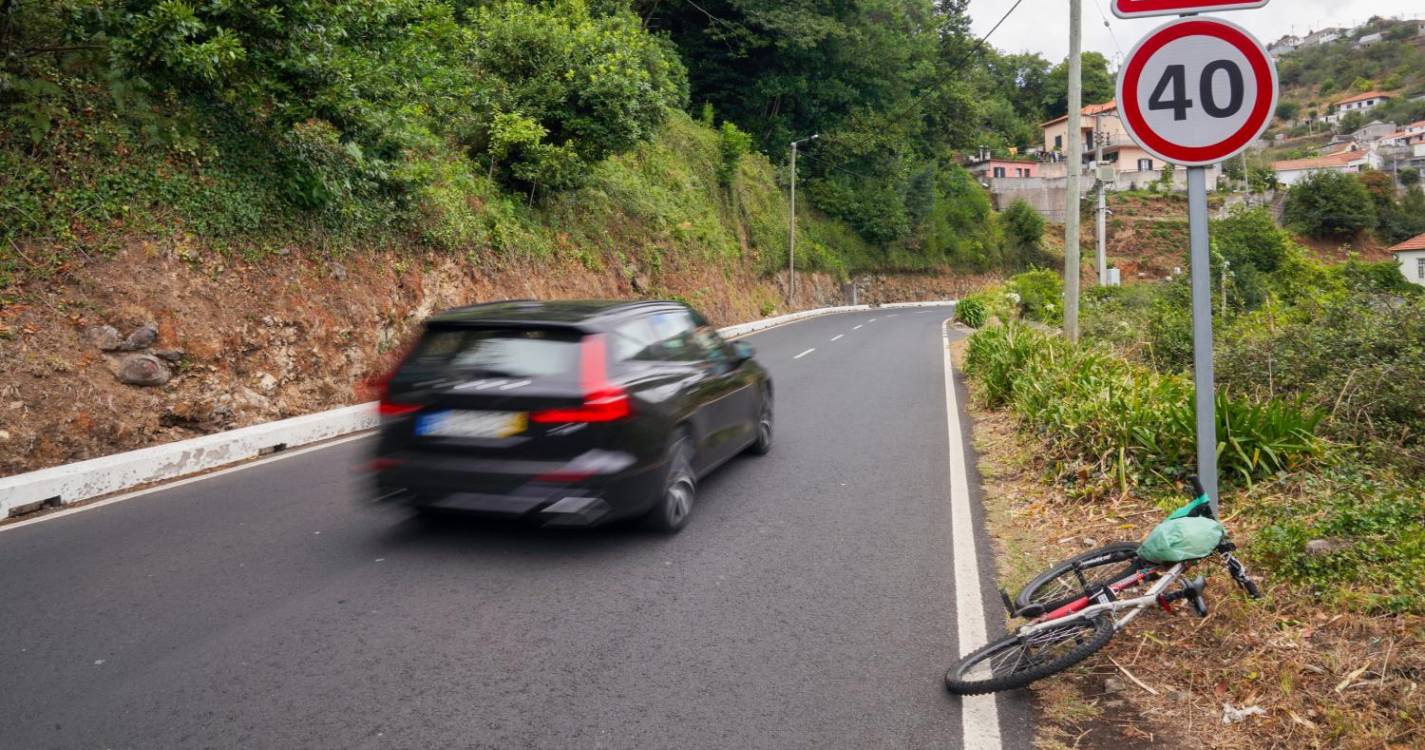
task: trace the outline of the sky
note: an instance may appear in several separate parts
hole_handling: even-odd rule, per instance
[[[1290,33],[1302,34],[1325,26],[1353,27],[1375,15],[1425,19],[1425,4],[1420,0],[1273,0],[1266,7],[1253,10],[1225,12],[1217,15],[1246,27],[1265,44]],[[1024,0],[986,43],[1006,52],[1037,51],[1053,62],[1061,61],[1068,52],[1068,0]],[[1121,20],[1111,13],[1111,0],[1083,0],[1083,49],[1103,52],[1115,65],[1141,37],[1173,17]],[[970,11],[976,36],[984,36],[1013,4],[1013,0],[970,0]]]

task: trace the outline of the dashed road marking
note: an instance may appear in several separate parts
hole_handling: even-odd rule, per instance
[[[843,338],[844,334],[838,334],[830,339],[830,341],[834,342],[842,338]]]
[[[802,358],[814,352],[816,348],[810,348],[794,356],[794,360]]]
[[[858,330],[864,326],[859,324],[855,326],[854,325],[853,330]]]

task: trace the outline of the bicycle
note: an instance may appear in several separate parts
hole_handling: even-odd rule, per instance
[[[1200,618],[1209,612],[1203,594],[1206,582],[1200,575],[1188,582],[1184,575],[1195,565],[1215,554],[1220,557],[1233,579],[1253,599],[1260,598],[1260,590],[1233,553],[1236,549],[1212,511],[1209,498],[1194,476],[1195,500],[1171,514],[1142,544],[1118,542],[1082,554],[1058,564],[1031,580],[1012,600],[1002,589],[1000,593],[1011,616],[1029,621],[1010,634],[968,654],[945,673],[946,690],[959,695],[985,694],[1021,688],[1071,667],[1103,648],[1114,636],[1151,605],[1172,611],[1175,602],[1186,601]],[[1171,539],[1176,531],[1180,538],[1188,526],[1182,519],[1209,519],[1211,523],[1191,523],[1193,539]],[[1218,538],[1210,537],[1214,524]]]

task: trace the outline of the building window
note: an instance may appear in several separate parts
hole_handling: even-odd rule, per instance
[[[1419,258],[1417,261],[1417,276],[1421,281],[1425,281],[1425,258]]]
[[[1153,160],[1148,158],[1139,159],[1137,165],[1138,171],[1153,171]]]
[[[1006,175],[1006,171],[1004,167],[993,167],[993,177],[998,178],[1004,178]]]
[[[1063,145],[1063,135],[1055,135],[1055,149],[1062,149]]]

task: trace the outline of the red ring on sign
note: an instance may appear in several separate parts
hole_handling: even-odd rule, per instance
[[[1140,44],[1126,64],[1120,89],[1119,106],[1124,114],[1124,121],[1131,134],[1144,148],[1169,161],[1190,166],[1215,163],[1237,152],[1257,137],[1269,122],[1274,96],[1271,63],[1255,40],[1237,27],[1220,21],[1200,19],[1175,22],[1161,28]],[[1188,36],[1212,36],[1227,42],[1240,51],[1251,65],[1258,92],[1254,107],[1241,129],[1222,141],[1204,146],[1183,146],[1164,139],[1147,125],[1137,99],[1138,84],[1147,62],[1166,45]]]

